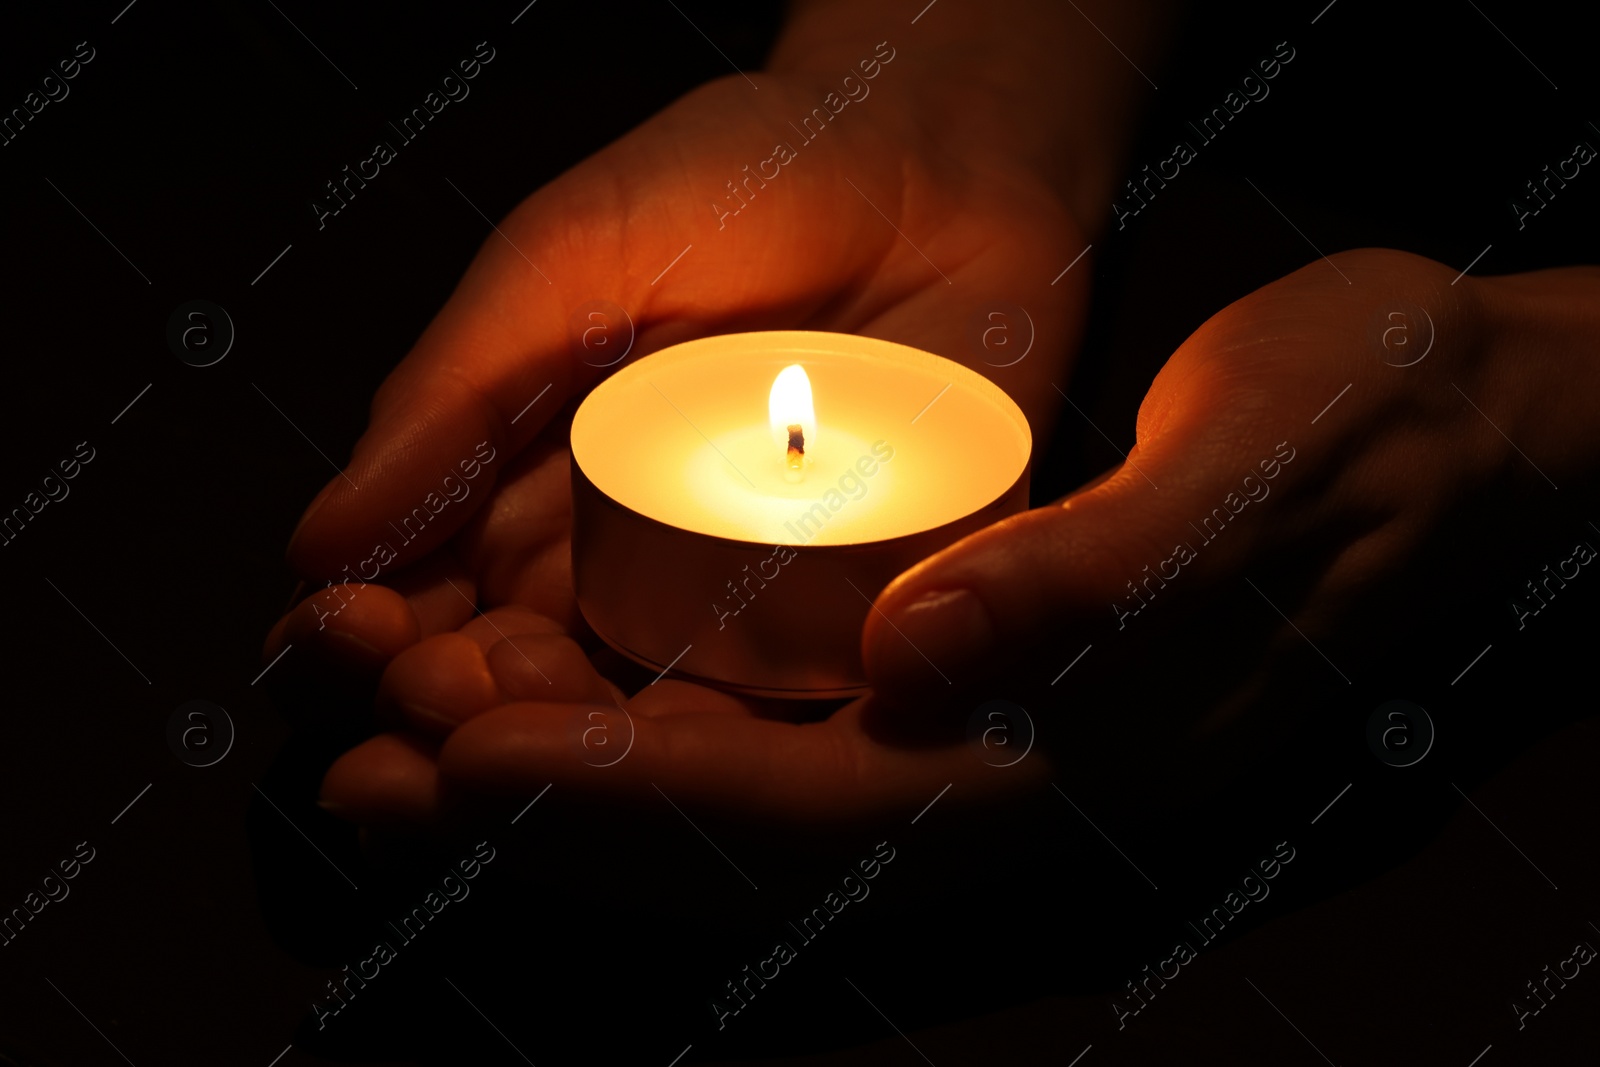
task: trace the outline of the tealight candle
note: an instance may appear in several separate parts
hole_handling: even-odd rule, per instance
[[[906,345],[851,335],[798,330],[714,336],[671,346],[625,367],[598,385],[580,405],[571,427],[574,579],[579,607],[594,631],[614,649],[650,669],[753,695],[800,698],[849,697],[867,689],[858,640],[872,601],[895,576],[941,548],[1026,507],[1032,436],[1022,410],[991,381],[959,364]]]

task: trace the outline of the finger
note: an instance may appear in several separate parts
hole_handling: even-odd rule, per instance
[[[264,655],[269,661],[288,645],[297,644],[332,664],[345,664],[359,670],[380,666],[417,637],[417,621],[406,600],[393,590],[374,585],[332,585],[312,595],[279,620],[269,636]]]
[[[452,545],[480,581],[480,597],[489,604],[522,604],[573,628],[579,618],[572,590],[570,534],[571,515],[570,456],[565,433],[555,433],[533,443],[507,467],[488,502]]]
[[[426,735],[443,736],[465,720],[501,702],[501,696],[481,647],[460,633],[446,633],[427,638],[398,655],[384,672],[377,691],[379,715],[402,722]]]
[[[270,631],[263,652],[263,665],[275,663],[290,647],[298,645],[303,651],[274,674],[274,685],[291,680],[307,683],[343,676],[355,679],[376,677],[394,657],[425,635],[460,627],[474,610],[447,582],[454,581],[457,589],[472,590],[472,584],[460,571],[460,565],[437,556],[417,569],[397,577],[394,589],[373,583],[332,584],[295,605]]]
[[[330,715],[341,722],[365,717],[372,686],[392,659],[420,639],[416,618],[404,596],[381,586],[330,586],[303,601],[277,622],[265,642],[262,661],[264,681],[281,699],[277,702],[286,715],[305,725],[335,725],[322,720]],[[324,699],[305,699],[308,692]]]
[[[364,824],[409,824],[435,821],[440,805],[438,769],[431,746],[399,734],[380,734],[345,753],[332,766],[323,779],[320,804],[338,817]]]
[[[568,637],[552,634],[523,634],[508,637],[496,643],[488,652],[487,660],[491,674],[504,701],[536,700],[545,702],[606,703],[612,699],[612,690],[590,663],[582,648]]]
[[[477,586],[470,572],[450,550],[432,553],[413,567],[395,574],[386,583],[405,596],[417,619],[420,632],[424,636],[458,630],[474,616]]]
[[[968,800],[1035,784],[1043,760],[1027,761],[1003,772],[981,763],[968,745],[937,749],[900,749],[878,744],[861,727],[861,702],[842,710],[827,722],[801,725],[727,714],[627,715],[613,707],[520,703],[486,712],[456,730],[441,749],[439,767],[446,780],[461,787],[509,795],[532,795],[546,785],[611,800],[659,803],[662,795],[685,810],[707,810],[732,819],[802,824],[845,823],[912,815],[947,784],[958,782]],[[583,743],[585,731],[604,730],[611,742],[602,751]]]

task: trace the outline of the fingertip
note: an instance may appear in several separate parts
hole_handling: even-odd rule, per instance
[[[949,700],[959,684],[981,674],[998,651],[999,637],[990,611],[977,593],[966,588],[925,589],[911,598],[898,597],[879,613],[875,611],[863,633],[863,664],[875,692],[893,705]]]
[[[380,586],[326,588],[304,601],[274,625],[263,650],[261,675],[257,680],[272,691],[277,710],[298,727],[319,730],[352,728],[370,721],[372,693],[384,668],[394,656],[419,639],[415,624],[403,599]]]
[[[443,735],[467,720],[500,702],[500,695],[483,652],[475,642],[456,632],[427,637],[394,658],[379,681],[378,702],[379,712],[394,716],[429,735]]]
[[[377,673],[394,657],[421,638],[416,618],[405,598],[384,586],[370,585],[331,585],[307,598],[285,620],[281,635],[285,642],[301,645],[328,665],[358,673]]]
[[[317,517],[341,478],[336,478],[323,486],[302,514],[290,536],[285,552],[287,561],[294,572],[303,575],[316,574],[321,568],[315,565],[320,562],[321,532]]]
[[[285,549],[285,560],[292,571],[308,581],[316,583],[347,581],[357,576],[371,580],[382,572],[361,573],[363,564],[373,561],[376,529],[369,529],[359,516],[365,503],[348,481],[349,475],[342,472],[319,491],[296,526]]]
[[[433,821],[439,813],[440,788],[438,767],[431,749],[419,741],[397,734],[381,734],[344,753],[330,768],[323,779],[320,803],[333,814],[349,821],[367,824],[413,824]]]
[[[507,701],[528,700],[544,702],[603,702],[610,698],[610,692],[604,680],[594,668],[581,647],[575,642],[557,633],[525,633],[508,636],[491,646],[487,654],[488,666],[503,698]]]

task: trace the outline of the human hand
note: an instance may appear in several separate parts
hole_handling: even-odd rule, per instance
[[[604,297],[632,312],[640,354],[699,333],[760,326],[844,330],[899,340],[976,364],[1020,400],[1042,440],[1054,406],[1046,382],[1061,379],[1083,314],[1090,264],[1065,272],[1086,251],[1084,218],[1100,217],[1141,81],[1070,13],[999,0],[1008,32],[989,32],[995,10],[959,12],[919,29],[918,44],[891,70],[891,45],[867,97],[861,89],[869,67],[851,52],[852,25],[870,42],[900,31],[901,15],[869,4],[796,3],[792,23],[755,91],[742,79],[727,79],[697,92],[524,202],[489,241],[455,296],[381,392],[349,470],[324,490],[299,527],[289,556],[300,572],[329,581],[387,533],[387,521],[441,482],[453,458],[488,446],[497,458],[465,507],[455,507],[384,564],[383,585],[329,586],[286,617],[268,640],[267,657],[301,643],[300,664],[370,679],[419,639],[467,624],[477,605],[530,605],[581,636],[568,574],[567,455],[551,413],[600,375],[571,345],[566,314],[578,302]],[[706,212],[706,189],[717,192],[832,89],[841,69],[861,72],[842,87],[853,104],[829,136],[811,144],[731,219],[725,207]],[[972,348],[972,321],[996,299],[1037,308],[1029,360]],[[740,744],[793,744],[789,730],[768,733],[770,710],[664,681],[641,697],[647,714],[661,702],[742,712]],[[876,744],[861,701],[802,734],[825,758],[860,754]],[[1095,13],[1141,56],[1156,46],[1161,24],[1126,6]],[[560,263],[547,283],[532,265]],[[297,668],[287,663],[276,676],[291,682]],[[790,810],[804,799],[779,790]]]
[[[398,654],[379,684],[379,718],[387,729],[341,756],[323,779],[322,802],[342,817],[368,825],[434,825],[488,797],[534,797],[552,785],[566,798],[589,798],[611,804],[659,804],[662,795],[686,809],[753,824],[864,829],[913,816],[949,786],[966,806],[1036,787],[1049,771],[1040,756],[1024,763],[1026,724],[982,722],[985,733],[970,739],[965,731],[912,744],[880,730],[869,697],[850,702],[818,722],[797,705],[745,699],[684,681],[657,678],[630,697],[602,676],[555,622],[520,607],[490,610],[456,632],[432,636]],[[995,730],[1018,731],[1019,736],[991,736]]]
[[[704,333],[760,327],[838,330],[891,338],[976,363],[1022,400],[1040,433],[1047,420],[1046,380],[1061,376],[1082,313],[1088,270],[1078,270],[1052,289],[1050,279],[1083,248],[1079,228],[1050,184],[1000,151],[960,155],[918,117],[909,85],[896,87],[894,63],[875,60],[876,80],[849,83],[870,89],[792,159],[731,218],[725,184],[792,132],[787,123],[835,90],[836,73],[762,74],[757,91],[737,76],[700,89],[524,201],[488,240],[457,291],[374,400],[371,421],[348,466],[311,504],[289,547],[290,562],[309,581],[336,583],[299,606],[268,639],[267,658],[295,643],[302,661],[370,675],[419,637],[460,627],[481,606],[523,604],[577,628],[569,570],[568,485],[562,407],[601,377],[598,354],[573,343],[569,314],[589,300],[606,299],[627,310],[637,331],[633,355]],[[1009,367],[970,343],[972,322],[986,304],[1000,297],[1032,307],[1036,340],[1028,359]]]
[[[1583,539],[1581,521],[1557,522],[1556,502],[1592,490],[1600,457],[1592,427],[1593,362],[1585,353],[1600,319],[1600,273],[1591,267],[1477,280],[1405,252],[1361,250],[1314,263],[1233,303],[1196,330],[1158,373],[1137,414],[1137,442],[1122,467],[1064,501],[1005,520],[944,550],[890,583],[864,628],[864,657],[875,691],[910,720],[926,720],[934,706],[1002,689],[1043,694],[1071,668],[1073,751],[1084,754],[1083,773],[1115,777],[1118,751],[1147,762],[1154,746],[1189,754],[1200,737],[1229,749],[1263,743],[1277,728],[1272,711],[1312,689],[1367,680],[1389,650],[1405,648],[1419,623],[1450,627],[1466,605],[1490,603],[1500,612],[1544,542]],[[1455,658],[1410,669],[1454,673]],[[1476,634],[1453,648],[1463,664]]]

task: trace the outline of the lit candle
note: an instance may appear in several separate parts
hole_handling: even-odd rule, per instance
[[[1026,508],[1031,435],[1023,412],[992,382],[959,364],[907,346],[852,335],[787,331],[715,336],[672,346],[627,366],[597,386],[579,407],[572,424],[573,568],[579,607],[596,633],[623,654],[656,671],[667,670],[736,691],[769,696],[814,697],[854,695],[866,689],[858,638],[872,600],[895,575],[961,537]]]

